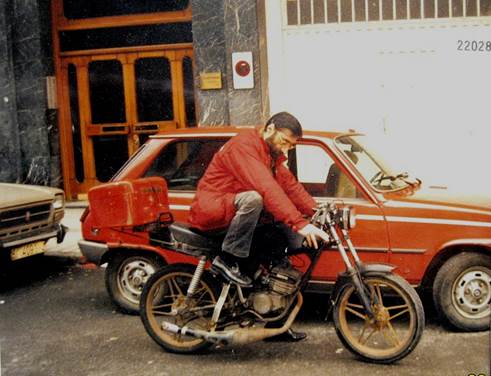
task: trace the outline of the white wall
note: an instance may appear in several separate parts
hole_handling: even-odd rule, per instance
[[[459,20],[432,20],[380,22],[292,27],[283,27],[280,1],[267,1],[268,58],[271,113],[286,110],[296,115],[307,129],[332,130],[354,130],[390,136],[402,143],[393,156],[428,181],[448,184],[461,188],[491,192],[491,175],[484,166],[489,160],[489,142],[491,134],[490,102],[491,82],[491,51],[461,51],[457,49],[459,40],[491,42],[491,18]]]

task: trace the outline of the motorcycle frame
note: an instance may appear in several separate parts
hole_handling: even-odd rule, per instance
[[[331,238],[330,244],[324,244],[318,249],[307,248],[291,249],[287,249],[286,256],[305,255],[310,259],[310,264],[301,279],[297,289],[297,296],[303,292],[309,281],[313,271],[319,260],[321,253],[327,251],[329,245],[335,245],[339,252],[346,267],[345,271],[339,274],[331,294],[330,302],[326,318],[328,317],[332,309],[337,303],[340,295],[346,285],[351,283],[354,287],[368,316],[373,319],[374,315],[370,301],[370,293],[363,282],[364,278],[370,276],[385,275],[390,273],[396,268],[388,264],[378,264],[374,263],[366,264],[362,262],[350,238],[347,226],[337,214],[338,210],[334,203],[322,205],[312,218],[311,222],[320,226],[323,230],[327,230]],[[227,295],[230,287],[230,282],[224,282],[219,301],[215,307],[213,315],[212,326],[216,326]],[[204,271],[204,266],[207,261],[207,256],[202,256],[193,276],[191,285],[187,293],[187,298],[191,298],[194,292],[194,288]],[[240,300],[243,304],[246,300],[243,296],[242,289],[237,285]],[[351,256],[354,262],[351,261],[346,248],[348,249]],[[375,304],[377,304],[378,297],[374,296]],[[337,232],[336,228],[339,228],[341,236]],[[291,310],[291,305],[287,310]],[[284,312],[283,316],[289,312]],[[346,247],[342,242],[346,243]]]

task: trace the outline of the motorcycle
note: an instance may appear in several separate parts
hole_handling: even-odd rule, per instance
[[[232,283],[209,268],[210,262],[220,251],[224,234],[197,231],[182,223],[173,223],[169,228],[169,238],[159,241],[165,248],[195,256],[199,259],[197,266],[186,264],[172,264],[164,267],[152,275],[144,286],[140,302],[140,314],[144,327],[151,338],[168,352],[187,354],[197,353],[214,346],[238,345],[261,340],[284,333],[290,328],[302,306],[304,291],[322,252],[327,249],[327,243],[317,249],[305,247],[298,249],[286,249],[280,258],[275,252],[261,252],[251,288],[245,288]],[[329,246],[335,246],[341,255],[346,267],[345,271],[339,274],[330,297],[328,315],[332,312],[333,321],[337,335],[345,347],[362,360],[385,364],[395,362],[409,355],[420,341],[425,325],[424,310],[420,299],[413,287],[401,277],[393,273],[394,267],[390,265],[362,263],[348,234],[356,223],[353,209],[348,207],[340,208],[333,202],[319,205],[310,222],[326,231],[331,239]],[[304,273],[293,267],[287,258],[303,255],[310,261]],[[263,231],[260,237],[266,238],[271,235],[271,231]]]

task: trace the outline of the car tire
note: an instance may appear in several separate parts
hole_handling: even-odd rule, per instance
[[[450,258],[439,270],[433,283],[433,298],[437,312],[442,320],[452,329],[463,331],[481,331],[489,329],[490,324],[491,280],[491,257],[484,254],[464,252]]]
[[[139,312],[139,303],[141,292],[145,283],[152,274],[165,265],[164,260],[157,255],[149,254],[139,254],[127,252],[121,252],[112,257],[108,263],[105,274],[105,280],[106,288],[110,297],[119,310],[124,313],[137,315]]]

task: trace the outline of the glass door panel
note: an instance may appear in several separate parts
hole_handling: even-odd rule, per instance
[[[191,57],[185,56],[182,61],[183,82],[184,96],[184,100],[186,120],[187,126],[191,127],[196,125],[195,103],[194,98],[194,85],[193,66],[193,62]]]
[[[102,60],[100,61],[93,61],[89,63],[89,85],[90,101],[92,120],[92,124],[115,123],[122,123],[126,121],[123,75],[122,64],[117,60]]]
[[[170,63],[168,59],[155,57],[156,58],[140,58],[135,61],[136,100],[137,106],[137,117],[139,122],[146,122],[172,120],[174,119],[173,106],[173,97],[171,71]]]
[[[96,177],[99,182],[108,182],[111,178],[128,159],[128,150],[127,135],[110,135],[108,136],[99,136],[93,138],[93,145],[96,173]]]
[[[72,135],[73,151],[73,156],[75,172],[75,178],[79,183],[83,183],[85,177],[84,168],[81,127],[80,124],[79,96],[77,75],[76,66],[73,64],[68,64],[68,71],[67,69],[68,76],[69,94],[70,114]]]
[[[122,63],[118,60],[94,60],[88,64],[91,124],[89,133],[92,137],[93,153],[96,177],[99,182],[107,182],[129,157],[127,136],[128,128],[125,123],[127,117],[126,113],[123,68]]]
[[[170,51],[151,51],[128,55],[128,60],[133,67],[129,72],[133,84],[131,98],[134,102],[130,105],[133,111],[130,117],[132,137],[131,152],[135,151],[137,147],[145,142],[151,134],[166,130],[170,130],[186,126],[183,93],[185,89],[182,78],[182,65],[183,53],[192,56],[192,51],[185,50],[181,51],[168,50]]]

